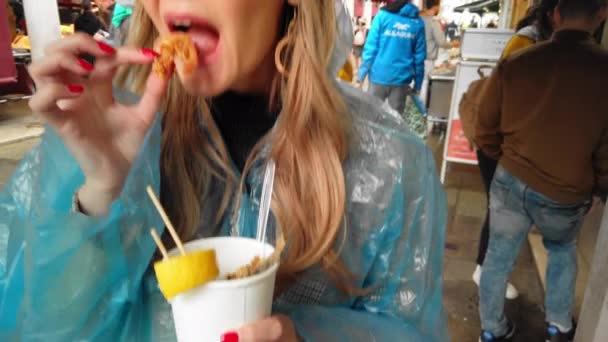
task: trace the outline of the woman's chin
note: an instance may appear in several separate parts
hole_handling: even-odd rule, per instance
[[[209,74],[198,71],[190,74],[184,74],[183,72],[177,71],[181,83],[187,93],[194,96],[207,97],[212,97],[221,94],[226,90],[226,86],[222,86],[220,82]]]

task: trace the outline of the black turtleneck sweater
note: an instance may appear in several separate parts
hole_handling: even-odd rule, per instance
[[[211,112],[233,161],[240,172],[243,171],[247,158],[255,145],[264,135],[270,131],[276,121],[277,114],[270,111],[267,98],[263,95],[240,94],[232,92],[228,92],[211,100]]]

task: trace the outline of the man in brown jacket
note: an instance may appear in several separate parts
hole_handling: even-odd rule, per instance
[[[480,104],[478,120],[475,131],[475,141],[485,154],[499,160],[490,195],[490,241],[480,282],[480,312],[483,329],[479,340],[485,342],[507,341],[514,333],[514,327],[504,315],[504,295],[508,277],[531,226],[536,225],[542,233],[548,253],[547,284],[545,304],[547,327],[545,341],[572,341],[575,328],[572,321],[573,302],[577,268],[576,261],[576,240],[582,221],[589,208],[594,190],[606,191],[608,187],[608,93],[605,86],[608,81],[608,53],[594,42],[591,35],[606,17],[607,0],[560,0],[556,13],[558,30],[549,42],[542,43],[502,61],[488,81]]]

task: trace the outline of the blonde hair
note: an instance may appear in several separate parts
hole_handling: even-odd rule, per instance
[[[344,291],[352,292],[350,273],[339,260],[335,242],[343,224],[346,196],[343,163],[347,156],[349,123],[346,117],[346,107],[328,71],[337,30],[334,0],[301,1],[289,33],[284,39],[285,50],[280,52],[285,75],[277,72],[270,103],[279,103],[281,111],[274,129],[257,144],[248,159],[243,174],[244,179],[253,162],[260,157],[261,146],[271,145],[270,156],[277,164],[272,210],[279,227],[286,236],[289,246],[282,260],[279,272],[283,279],[288,279],[316,264],[320,265]],[[216,226],[224,217],[232,199],[240,196],[244,180],[237,180],[229,162],[229,155],[210,112],[207,101],[187,94],[175,76],[171,81],[164,105],[161,163],[163,203],[175,223],[183,240],[192,239],[200,222],[202,199],[206,198],[212,181],[222,182],[226,189],[215,219]],[[135,8],[127,45],[151,48],[158,34],[139,1]],[[142,91],[151,68],[139,66],[122,73],[118,84],[131,84],[136,92]]]

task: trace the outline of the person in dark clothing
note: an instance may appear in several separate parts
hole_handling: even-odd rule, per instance
[[[553,32],[553,14],[559,0],[543,0],[540,4],[532,8],[526,16],[517,24],[517,32],[508,42],[503,51],[502,58],[506,58],[515,53],[521,50],[529,47],[539,42],[544,41],[550,38]],[[482,227],[478,249],[477,266],[472,277],[474,282],[479,286],[484,261],[488,246],[489,238],[490,223],[489,210],[487,210],[485,220]],[[477,154],[478,164],[485,188],[487,196],[489,199],[490,187],[498,162],[494,159],[485,155],[481,149],[477,149]],[[506,299],[515,299],[518,295],[517,289],[509,282],[505,295]]]
[[[98,32],[104,28],[104,26],[100,19],[92,12],[92,8],[90,0],[84,0],[82,5],[83,11],[81,15],[75,20],[74,24],[74,28],[75,32],[83,32],[93,37],[97,40],[102,40],[103,38],[98,35]],[[92,55],[82,54],[81,58],[91,64],[95,64],[95,59]]]
[[[27,31],[25,21],[25,17],[24,13],[23,4],[21,0],[9,0],[8,4],[10,5],[12,9],[15,16],[16,24],[16,29],[20,31],[24,34],[27,34]]]
[[[78,17],[74,23],[74,30],[77,32],[84,32],[92,36],[93,36],[100,30],[104,28],[104,26],[99,18],[92,12],[92,8],[90,0],[84,0],[82,5],[83,9],[82,14]]]
[[[490,190],[490,238],[480,283],[480,314],[482,326],[480,342],[500,342],[509,340],[515,329],[504,313],[504,294],[507,282],[521,248],[532,225],[537,227],[543,238],[543,244],[548,253],[546,276],[545,311],[546,321],[545,342],[572,342],[576,328],[573,320],[577,265],[577,236],[592,203],[592,194],[605,195],[608,190],[608,119],[605,109],[608,105],[602,84],[608,79],[608,53],[593,41],[592,34],[608,14],[608,0],[560,0],[555,15],[556,31],[548,42],[540,43],[502,60],[486,83],[479,107],[474,139],[485,155],[499,161]]]

